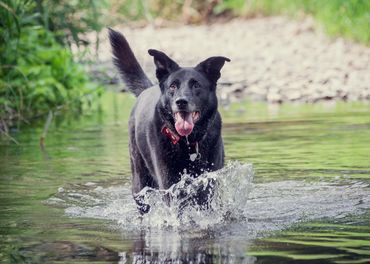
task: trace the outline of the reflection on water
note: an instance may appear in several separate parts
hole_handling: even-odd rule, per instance
[[[148,231],[143,233],[139,240],[135,241],[132,251],[132,256],[126,253],[120,254],[125,256],[127,263],[241,263],[250,264],[255,263],[256,258],[251,256],[246,255],[244,251],[245,247],[245,243],[240,244],[240,246],[236,246],[225,241],[222,243],[215,244],[211,249],[205,246],[205,241],[196,237],[183,236],[178,233],[170,232],[163,230],[158,230],[154,232]],[[211,236],[215,234],[203,234],[208,237],[209,242],[215,239]],[[120,263],[126,263],[123,259]]]
[[[74,116],[56,116],[50,128],[46,141],[45,152],[40,151],[38,141],[42,132],[43,122],[33,127],[21,128],[21,133],[14,131],[12,135],[22,144],[17,146],[4,141],[0,148],[0,261],[20,263],[81,262],[164,263],[295,263],[300,260],[309,263],[367,263],[370,235],[369,216],[370,142],[370,106],[365,104],[297,105],[281,105],[272,109],[259,103],[235,104],[222,113],[224,122],[223,134],[227,159],[234,162],[220,172],[207,174],[197,181],[185,180],[170,191],[174,193],[184,187],[195,188],[211,179],[216,181],[217,188],[210,207],[215,210],[197,210],[182,198],[173,200],[170,208],[163,203],[162,194],[156,191],[146,192],[145,197],[153,206],[151,213],[140,219],[131,196],[127,132],[127,118],[134,99],[130,96],[106,94],[98,109]]]

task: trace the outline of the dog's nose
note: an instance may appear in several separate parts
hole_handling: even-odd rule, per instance
[[[188,103],[188,101],[184,98],[179,98],[175,100],[176,105],[180,108],[184,108],[187,107]]]

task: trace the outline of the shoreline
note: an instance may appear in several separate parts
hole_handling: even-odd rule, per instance
[[[275,17],[261,17],[250,19],[235,19],[225,23],[218,23],[210,25],[186,25],[179,27],[155,28],[151,26],[131,29],[121,25],[113,27],[125,35],[138,59],[148,76],[155,81],[153,59],[147,54],[147,49],[152,48],[162,50],[182,66],[193,66],[207,57],[219,55],[229,57],[232,61],[224,66],[219,84],[219,98],[232,101],[242,99],[260,100],[272,103],[295,102],[315,102],[325,100],[359,101],[370,100],[370,47],[339,38],[330,38],[316,28],[312,19],[308,18],[299,21],[279,16]],[[107,71],[106,75],[117,79],[117,74],[111,62],[111,55],[107,32],[103,31],[100,36],[98,71]]]

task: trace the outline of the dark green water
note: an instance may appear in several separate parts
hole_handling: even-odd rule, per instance
[[[264,235],[249,238],[243,235],[243,229],[233,225],[237,232],[202,231],[202,235],[196,234],[177,234],[165,231],[148,235],[148,232],[128,231],[112,228],[112,221],[86,217],[71,217],[66,215],[62,202],[56,205],[49,205],[46,201],[57,193],[59,188],[84,191],[94,184],[106,188],[113,186],[126,186],[130,184],[130,174],[128,152],[127,118],[134,100],[131,96],[107,93],[98,105],[80,115],[55,116],[46,140],[46,149],[42,152],[39,146],[39,138],[43,129],[43,122],[32,127],[22,128],[20,132],[14,131],[12,135],[19,142],[19,146],[3,140],[0,147],[0,263],[100,262],[141,263],[187,263],[194,259],[196,263],[370,263],[370,213],[368,209],[352,208],[331,218],[326,215],[305,221],[298,221],[279,231],[266,231]],[[238,160],[243,163],[253,163],[255,172],[254,183],[261,184],[290,181],[314,183],[318,182],[333,182],[339,185],[349,181],[354,182],[349,191],[356,195],[356,184],[361,185],[359,191],[365,194],[363,199],[356,197],[358,204],[369,203],[370,190],[368,186],[370,182],[370,105],[365,103],[332,103],[309,105],[293,105],[271,106],[261,103],[239,103],[222,110],[224,123],[223,133],[228,160]],[[340,199],[347,199],[336,194],[338,199],[338,211],[342,210]]]

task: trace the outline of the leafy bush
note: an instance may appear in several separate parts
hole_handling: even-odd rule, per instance
[[[71,51],[60,44],[52,33],[40,23],[40,13],[36,12],[37,8],[35,1],[29,0],[0,0],[0,118],[2,130],[13,120],[25,120],[45,113],[50,109],[65,107],[77,108],[81,107],[82,103],[90,98],[92,94],[98,92],[98,87],[90,82],[85,71],[82,66],[74,62]]]

